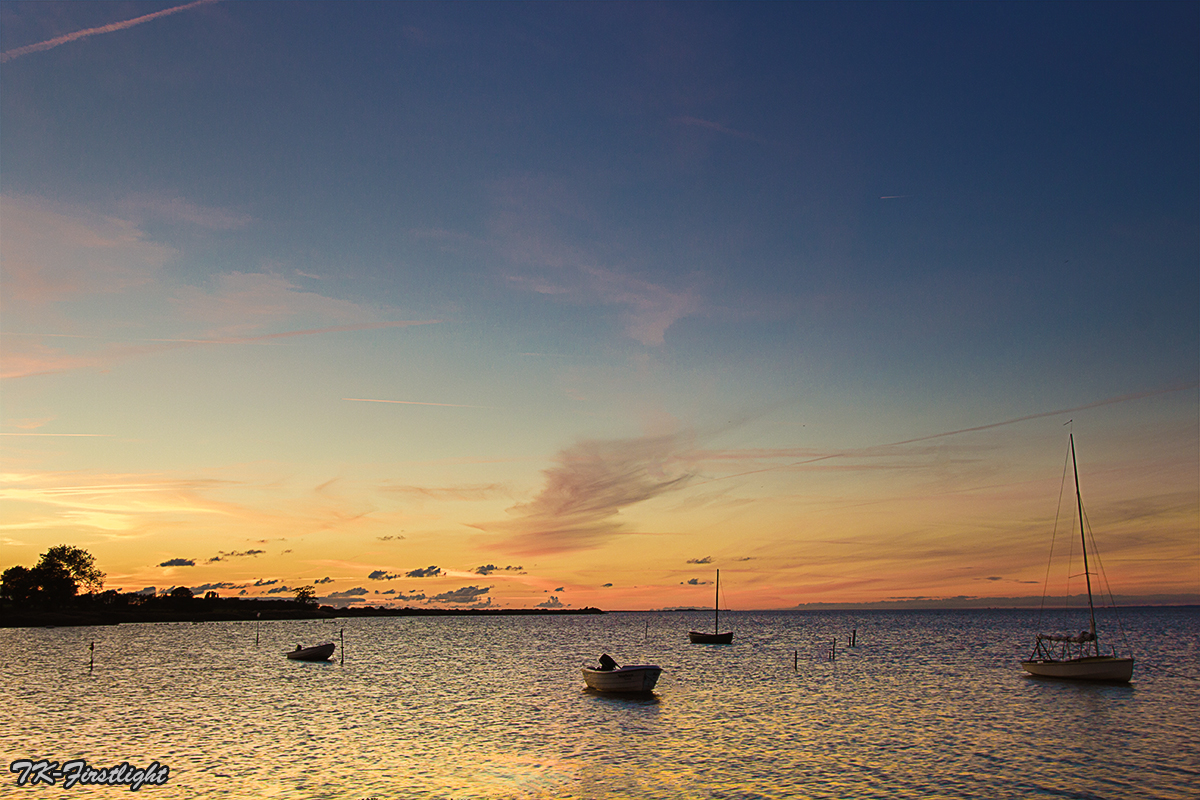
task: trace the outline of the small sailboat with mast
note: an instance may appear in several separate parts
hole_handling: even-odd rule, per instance
[[[1069,440],[1082,545],[1082,555],[1088,595],[1089,629],[1078,634],[1036,634],[1034,651],[1028,659],[1022,662],[1022,668],[1032,676],[1080,680],[1127,682],[1131,680],[1134,663],[1134,658],[1117,656],[1114,648],[1108,656],[1102,653],[1097,631],[1096,618],[1087,553],[1086,518],[1083,510],[1074,442],[1072,433]]]
[[[691,643],[706,644],[732,644],[733,631],[719,632],[719,568],[716,572],[716,581],[714,605],[714,629],[712,633],[690,631],[688,635]]]

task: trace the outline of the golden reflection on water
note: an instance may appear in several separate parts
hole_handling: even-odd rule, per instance
[[[902,614],[733,614],[734,646],[689,645],[685,632],[701,621],[686,614],[611,614],[598,617],[404,618],[263,623],[257,648],[254,623],[162,624],[90,628],[0,629],[0,676],[8,701],[0,705],[0,739],[9,758],[86,759],[94,766],[157,761],[172,769],[168,784],[140,790],[159,798],[689,798],[702,797],[781,798],[1037,796],[1188,797],[1200,771],[1187,720],[1200,717],[1197,613],[1184,611],[1130,612],[1131,638],[1144,644],[1132,688],[1030,681],[1018,669],[1029,639],[1029,616],[1013,612]],[[579,670],[603,651],[626,663],[658,663],[665,670],[652,697],[617,697],[585,689]],[[345,625],[345,663],[293,663],[282,656],[298,642],[337,641]],[[859,645],[828,662],[828,643],[853,629]],[[27,797],[76,797],[89,790],[37,787]],[[95,640],[96,668],[87,671],[88,643]],[[1177,635],[1166,639],[1156,633],[1172,625]]]

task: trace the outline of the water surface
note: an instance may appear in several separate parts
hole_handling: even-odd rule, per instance
[[[1200,779],[1195,720],[1200,719],[1200,613],[1194,609],[1133,609],[1122,612],[1123,628],[1138,661],[1132,685],[1081,684],[1026,678],[1017,663],[1030,652],[1037,612],[993,611],[938,612],[730,613],[721,619],[736,632],[733,646],[690,645],[685,632],[712,624],[705,613],[624,613],[571,617],[423,617],[0,630],[1,740],[6,759],[85,759],[93,766],[165,764],[171,769],[167,785],[143,787],[138,794],[164,798],[908,798],[915,797],[1192,798]],[[610,697],[586,691],[579,670],[605,651],[624,663],[657,663],[665,669],[654,695],[643,698]],[[292,663],[281,654],[297,645],[336,641],[346,638],[331,664]],[[119,796],[120,787],[58,786],[21,789],[25,797]],[[0,795],[16,793],[16,774],[7,773]],[[91,641],[96,642],[94,671],[87,668]]]

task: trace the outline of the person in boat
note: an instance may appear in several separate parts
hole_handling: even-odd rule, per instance
[[[602,654],[599,659],[600,664],[599,669],[605,671],[611,671],[619,667],[616,661],[607,654]]]

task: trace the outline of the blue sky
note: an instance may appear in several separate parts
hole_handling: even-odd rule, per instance
[[[1058,478],[1067,419],[1094,449],[1118,543],[1131,540],[1121,503],[1154,506],[1142,523],[1157,532],[1128,563],[1194,563],[1172,592],[1200,592],[1197,395],[1200,358],[1198,5],[1194,3],[538,3],[5,3],[0,12],[0,177],[3,183],[3,462],[11,484],[6,549],[17,564],[64,540],[91,549],[122,587],[334,578],[333,590],[368,586],[367,576],[441,566],[436,595],[490,582],[489,602],[525,606],[555,588],[566,603],[612,605],[610,598],[642,608],[701,602],[681,590],[703,556],[743,570],[744,606],[893,598],[919,584],[931,597],[971,594],[929,542],[971,554],[989,521],[1001,516],[1026,560],[971,555],[980,580],[1003,574],[1016,595],[1044,557],[1039,520],[1057,495],[1040,484],[1018,501],[999,488]],[[837,549],[841,534],[868,529],[903,578],[866,585],[836,572],[862,551]],[[1032,416],[1032,420],[889,449],[884,469],[870,448]],[[952,515],[929,498],[930,487],[978,498]],[[1158,580],[1152,567],[1128,568],[1127,590],[1148,594]],[[830,544],[819,569],[804,561],[814,526]],[[239,573],[206,557],[258,549]],[[1152,486],[1118,476],[1157,474]],[[502,577],[476,566],[517,566]],[[881,520],[855,515],[882,503]]]

